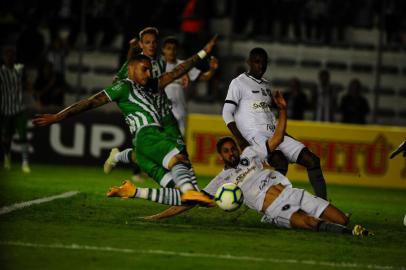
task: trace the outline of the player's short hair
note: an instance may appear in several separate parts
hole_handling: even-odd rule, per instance
[[[163,47],[167,44],[173,44],[177,46],[177,47],[179,46],[179,42],[177,38],[174,36],[169,36],[165,38],[163,42],[162,47]]]
[[[150,61],[152,60],[147,56],[142,54],[137,54],[135,55],[131,55],[129,59],[128,60],[128,65],[132,64],[136,62],[145,61],[143,60]]]
[[[216,146],[217,152],[218,153],[220,154],[221,153],[221,149],[224,144],[224,143],[229,142],[231,142],[237,146],[236,142],[233,138],[229,136],[224,136],[226,137],[221,137],[217,142]]]
[[[249,58],[252,58],[254,56],[258,56],[262,57],[267,60],[268,60],[268,55],[266,51],[262,48],[260,47],[256,47],[251,50],[249,54]]]
[[[159,32],[157,28],[155,27],[148,27],[144,28],[144,29],[140,31],[138,36],[140,41],[141,41],[144,35],[149,34],[154,34],[158,39],[159,33]]]

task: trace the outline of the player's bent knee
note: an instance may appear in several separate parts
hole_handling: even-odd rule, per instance
[[[168,164],[168,168],[169,170],[172,169],[173,166],[180,163],[190,166],[190,162],[187,157],[183,154],[178,154],[174,156],[170,159],[170,160]]]

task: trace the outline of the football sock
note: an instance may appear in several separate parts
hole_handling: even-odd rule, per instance
[[[344,234],[352,234],[352,230],[342,225],[328,222],[324,221],[320,221],[320,222],[317,227],[317,231],[322,232],[328,232]]]
[[[315,195],[326,200],[327,200],[327,193],[325,180],[321,169],[320,166],[316,166],[318,167],[314,167],[307,170],[309,179],[315,193]]]
[[[191,180],[192,184],[197,191],[200,191],[199,186],[198,188],[197,178],[193,168],[192,166],[190,169],[191,176],[192,174]]]
[[[117,162],[120,162],[128,164],[131,163],[132,157],[131,159],[132,153],[132,148],[128,148],[118,153],[114,156],[114,160]]]
[[[24,164],[28,164],[29,158],[28,145],[29,144],[26,143],[22,144],[22,163]]]
[[[192,178],[193,176],[189,168],[186,164],[182,163],[178,163],[172,167],[171,170],[174,182],[176,183],[176,187],[180,189],[182,193],[184,193],[191,190],[195,190],[195,189],[192,183]]]
[[[157,189],[147,188],[138,188],[137,186],[137,190],[135,196],[136,198],[140,198],[159,203],[169,205],[177,206],[182,205],[181,201],[181,197],[180,190],[171,188],[161,188]]]

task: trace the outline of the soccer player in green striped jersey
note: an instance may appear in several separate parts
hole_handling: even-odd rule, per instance
[[[163,131],[161,110],[156,101],[155,95],[161,95],[164,87],[187,72],[199,61],[211,52],[217,40],[216,36],[208,42],[204,49],[177,66],[170,72],[163,73],[159,78],[151,79],[151,59],[144,55],[138,55],[130,59],[128,63],[128,78],[111,86],[89,98],[80,101],[55,114],[45,114],[36,116],[33,120],[34,125],[41,126],[46,126],[87,110],[98,107],[110,102],[115,101],[121,110],[133,136],[133,146],[135,150],[138,163],[143,171],[147,172],[154,180],[158,178],[154,175],[158,170],[149,164],[154,164],[170,172],[177,188],[182,192],[182,201],[188,203],[196,203],[207,206],[213,202],[207,195],[200,193],[192,181],[195,176],[190,169],[191,165],[186,152],[185,145],[181,143]]]
[[[1,144],[4,155],[4,169],[11,169],[11,163],[10,152],[12,137],[15,131],[17,131],[22,147],[22,171],[25,173],[30,173],[30,169],[28,161],[27,125],[27,118],[25,110],[25,105],[23,101],[23,89],[25,86],[23,76],[23,65],[15,63],[16,53],[15,49],[11,47],[6,47],[3,51],[3,57],[4,63],[1,67],[0,72],[0,122]]]
[[[147,27],[140,31],[138,36],[139,40],[133,39],[130,43],[130,49],[128,55],[130,57],[141,52],[144,55],[148,56],[151,60],[152,68],[151,72],[152,78],[158,78],[161,74],[165,72],[166,67],[166,63],[162,57],[157,55],[159,31],[154,27]],[[183,143],[183,137],[178,126],[177,121],[172,112],[171,103],[165,92],[164,94],[155,96],[157,105],[160,109],[158,110],[162,117],[162,126],[165,133]],[[128,148],[120,152],[115,147],[111,152],[109,157],[104,164],[104,172],[108,175],[117,162],[130,163],[132,162],[136,164],[134,157],[132,148]],[[125,79],[128,75],[128,59],[120,69],[116,75],[114,81]],[[139,176],[134,175],[133,178],[139,179]],[[168,183],[167,178],[162,181]],[[136,175],[138,173],[136,169],[135,171]]]

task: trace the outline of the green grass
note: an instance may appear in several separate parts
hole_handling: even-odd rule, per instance
[[[356,238],[348,236],[297,230],[280,229],[259,222],[260,215],[250,210],[235,221],[234,217],[239,213],[226,213],[218,209],[196,208],[180,216],[157,222],[142,221],[139,217],[159,212],[167,207],[142,200],[126,200],[104,197],[108,187],[119,184],[124,179],[130,176],[130,170],[116,170],[110,176],[103,175],[101,168],[87,167],[33,165],[33,172],[27,176],[22,174],[17,167],[9,172],[0,171],[0,207],[15,203],[77,190],[79,194],[71,198],[61,199],[0,215],[1,250],[0,255],[0,269],[228,269],[313,269],[342,268],[367,269],[368,265],[391,266],[395,269],[406,268],[406,228],[402,223],[406,208],[406,190],[368,188],[328,185],[329,196],[334,204],[346,212],[352,212],[352,224],[359,223],[374,231],[376,235],[370,238]],[[118,251],[66,249],[71,245],[128,249],[127,253]],[[11,245],[6,242],[30,243],[38,246]],[[227,254],[240,258],[221,258],[215,256]],[[209,179],[203,178],[199,181],[203,187]],[[341,263],[352,263],[357,265],[344,267]],[[155,186],[150,180],[143,186]],[[309,185],[297,184],[299,186],[309,190]],[[334,266],[323,265],[325,262],[338,264]]]

